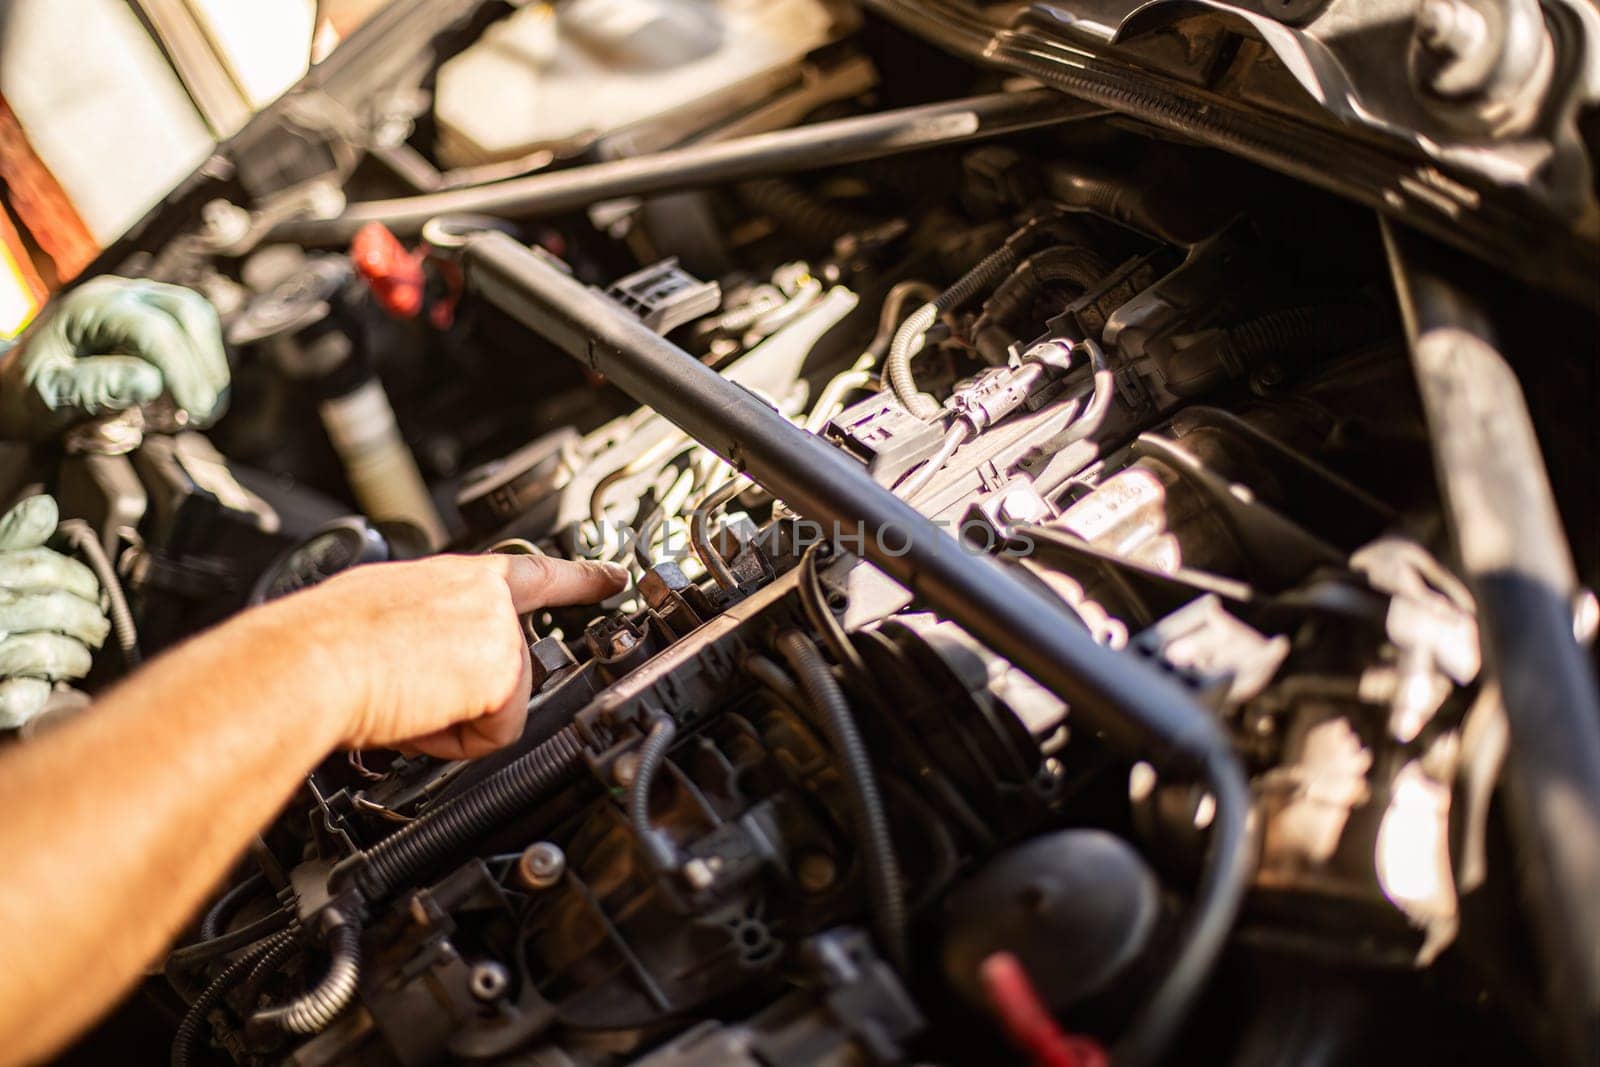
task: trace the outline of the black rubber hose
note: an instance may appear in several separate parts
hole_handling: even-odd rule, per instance
[[[904,889],[893,845],[892,830],[877,782],[870,755],[856,725],[847,700],[818,649],[809,638],[795,629],[779,634],[776,647],[793,670],[839,762],[845,794],[864,863],[875,925],[892,962],[903,971],[907,964],[906,930],[907,920]]]
[[[1156,340],[1148,347],[1169,391],[1181,397],[1200,397],[1230,379],[1249,377],[1268,362],[1279,362],[1283,379],[1295,374],[1316,360],[1344,353],[1398,334],[1398,323],[1389,309],[1361,302],[1284,308],[1237,325]]]
[[[349,1005],[357,993],[361,972],[360,938],[363,926],[359,918],[330,907],[322,916],[326,925],[330,962],[327,970],[316,986],[284,1004],[260,1010],[252,1015],[251,1021],[257,1024],[274,1025],[292,1034],[311,1035],[325,1030]]]
[[[628,795],[628,812],[631,825],[640,844],[659,867],[670,866],[676,850],[656,832],[650,820],[650,799],[652,786],[677,733],[676,723],[670,715],[662,714],[656,718],[638,752],[638,759]]]
[[[1012,328],[1049,287],[1065,283],[1080,291],[1087,290],[1107,276],[1112,269],[1099,255],[1087,248],[1076,245],[1062,245],[1041,252],[1024,261],[998,286],[985,304],[972,330],[973,342],[985,359],[992,363],[1004,363],[1007,348],[1015,338]]]
[[[734,190],[747,206],[771,217],[781,228],[810,241],[831,246],[837,240],[849,234],[865,231],[879,224],[878,220],[827,201],[792,182],[781,178],[767,178],[740,183]]]
[[[574,777],[581,767],[585,745],[576,726],[570,725],[466,791],[421,816],[349,861],[356,885],[368,900],[381,899],[396,887],[451,854],[513,814],[536,801]]]
[[[821,581],[818,564],[828,546],[826,541],[817,541],[802,556],[797,590],[805,616],[811,627],[823,637],[824,643],[836,661],[846,668],[858,683],[871,685],[872,677],[863,658],[850,641],[847,634],[829,606]]]
[[[236,950],[277,932],[292,922],[294,916],[292,910],[281,908],[238,929],[173,950],[168,957],[168,966],[180,968],[190,967]]]
[[[1206,864],[1183,930],[1180,947],[1153,995],[1146,1000],[1112,1051],[1112,1061],[1120,1067],[1142,1067],[1157,1061],[1193,1008],[1226,943],[1243,898],[1254,875],[1257,850],[1250,823],[1252,800],[1250,788],[1238,763],[1227,756],[1217,756],[1203,767],[1203,776],[1215,802]]]
[[[256,871],[228,890],[206,911],[198,930],[199,942],[210,941],[220,935],[251,894],[261,888],[265,881],[265,875]]]
[[[202,1027],[208,1015],[237,983],[260,966],[271,966],[287,957],[296,946],[299,930],[297,926],[280,933],[229,963],[205,988],[189,1007],[175,1031],[170,1061],[173,1067],[187,1067],[196,1059]]]

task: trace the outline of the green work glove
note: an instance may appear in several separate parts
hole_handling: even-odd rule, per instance
[[[0,437],[43,441],[88,418],[143,406],[166,394],[191,425],[208,426],[219,413],[230,376],[216,311],[204,297],[183,287],[107,276],[93,279],[53,302],[0,363]]]
[[[55,501],[46,495],[22,500],[0,518],[0,728],[16,728],[41,712],[56,680],[83,678],[92,666],[92,651],[105,641],[110,626],[100,603],[100,585],[88,566],[43,546],[57,526],[58,512]]]

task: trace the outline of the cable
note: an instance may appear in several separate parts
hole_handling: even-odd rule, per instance
[[[811,546],[802,556],[798,591],[803,610],[812,628],[819,632],[836,660],[846,667],[857,681],[870,682],[871,677],[865,663],[827,603],[817,565],[826,545],[820,541]]]
[[[251,944],[284,928],[293,921],[293,912],[287,908],[280,908],[238,929],[173,950],[168,957],[168,966],[179,968],[191,967]]]
[[[1147,998],[1113,1051],[1113,1061],[1120,1067],[1140,1067],[1157,1062],[1190,1012],[1223,949],[1256,867],[1257,844],[1250,827],[1252,796],[1241,766],[1229,751],[1213,753],[1200,770],[1215,802],[1206,864],[1182,934],[1181,946],[1153,995]]]
[[[1008,348],[1015,338],[1007,327],[1013,320],[1028,310],[1048,287],[1066,282],[1079,292],[1091,289],[1111,272],[1111,267],[1097,254],[1081,245],[1069,244],[1049,248],[1025,260],[998,285],[983,305],[981,313],[971,329],[973,343],[984,357],[992,363],[1004,363]]]
[[[231,962],[205,988],[189,1007],[175,1031],[170,1061],[173,1067],[187,1067],[196,1059],[201,1028],[210,1012],[236,983],[260,965],[269,966],[282,961],[296,947],[298,927],[284,931]]]
[[[934,301],[940,292],[930,283],[916,278],[897,283],[890,289],[883,303],[876,331],[864,354],[871,357],[868,365],[875,365],[887,352],[903,316],[905,304],[914,298],[926,303]]]
[[[909,363],[921,351],[927,333],[939,317],[960,308],[980,293],[1016,273],[1027,251],[1046,242],[1077,239],[1077,225],[1054,210],[1030,219],[1010,235],[1001,247],[993,251],[934,299],[916,310],[900,327],[890,345],[884,375],[901,404],[914,415],[927,421],[939,413],[942,407],[933,398],[919,392]],[[1104,273],[1104,265],[1097,256],[1072,244],[1070,254],[1044,261],[1044,266],[1065,278]]]
[[[113,564],[100,540],[88,523],[81,519],[65,519],[58,524],[57,531],[83,554],[87,563],[95,573],[107,597],[108,613],[125,665],[130,668],[138,666],[142,659],[138,643],[137,628],[120,579]]]
[[[265,875],[256,871],[224,893],[205,914],[199,927],[198,936],[200,942],[212,940],[220,935],[227,924],[238,911],[248,896],[265,884]]]
[[[638,752],[638,759],[628,795],[628,812],[631,826],[641,846],[658,867],[664,869],[675,865],[676,851],[672,844],[651,825],[649,810],[651,788],[677,733],[676,723],[669,714],[663,713],[657,716]]]
[[[786,630],[777,637],[777,648],[794,672],[838,760],[845,795],[863,859],[875,923],[890,959],[903,972],[907,965],[906,927],[907,921],[903,884],[894,850],[892,831],[877,783],[872,761],[843,693],[816,646],[799,630]]]
[[[520,757],[462,793],[423,814],[368,849],[346,861],[358,888],[368,900],[381,899],[396,887],[489,830],[493,826],[569,781],[581,767],[585,745],[576,725],[569,725]]]
[[[788,673],[772,659],[758,652],[750,652],[744,657],[743,666],[748,674],[771,692],[773,696],[789,710],[806,718],[808,707],[806,696]]]
[[[922,350],[926,334],[941,315],[959,308],[979,293],[1013,271],[1019,260],[1019,249],[1010,240],[992,252],[933,300],[914,311],[898,329],[890,345],[884,374],[897,398],[916,417],[927,420],[937,415],[942,408],[937,401],[919,391],[910,365],[912,358]]]
[[[913,472],[904,477],[895,488],[895,493],[903,499],[911,499],[933,479],[971,434],[971,428],[966,421],[958,421],[948,429],[937,452]]]
[[[642,571],[648,572],[654,565],[654,558],[650,545],[657,531],[667,519],[667,510],[663,504],[657,503],[638,526],[633,546],[635,557]]]
[[[936,304],[930,302],[917,309],[901,326],[892,341],[884,368],[884,376],[900,403],[914,416],[926,420],[933,418],[941,409],[941,405],[932,397],[922,393],[917,386],[910,360],[922,350],[926,334],[936,321],[939,312]]]
[[[738,475],[710,493],[693,509],[690,527],[692,545],[702,564],[721,589],[736,589],[738,580],[710,540],[710,517],[750,486],[748,479]]]
[[[285,1004],[256,1011],[251,1018],[252,1024],[270,1024],[294,1034],[311,1035],[326,1029],[350,1004],[358,990],[361,968],[360,939],[362,927],[359,919],[345,914],[337,908],[329,908],[323,912],[331,959],[327,972],[315,987]]]
[[[1066,428],[1046,441],[1030,449],[1029,457],[1047,457],[1057,453],[1098,431],[1110,409],[1115,392],[1115,374],[1098,342],[1085,338],[1074,345],[1088,354],[1093,374],[1093,391],[1089,402]],[[1041,482],[1036,489],[1042,494],[1047,495],[1059,487],[1060,482]]]

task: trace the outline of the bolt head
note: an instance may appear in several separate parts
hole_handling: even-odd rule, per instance
[[[803,890],[809,893],[822,892],[835,884],[838,875],[837,866],[833,858],[822,852],[808,852],[800,857],[795,872],[797,881]]]
[[[1023,524],[1035,522],[1045,513],[1045,503],[1032,489],[1014,489],[1007,492],[1002,499],[1000,507],[1000,516],[1007,524]]]
[[[710,888],[715,883],[715,874],[712,868],[704,859],[695,858],[683,865],[682,872],[684,877],[689,886],[696,891],[702,891]]]
[[[537,842],[527,848],[519,859],[518,868],[519,879],[528,888],[537,890],[550,888],[560,881],[565,871],[566,861],[563,851],[551,842]]]
[[[492,1002],[504,996],[510,985],[510,975],[506,968],[498,962],[484,961],[473,965],[468,977],[468,987],[473,997],[482,1002]]]
[[[631,786],[636,776],[639,763],[639,757],[637,752],[628,752],[621,755],[614,761],[612,772],[613,778],[617,785],[623,788],[627,788]]]

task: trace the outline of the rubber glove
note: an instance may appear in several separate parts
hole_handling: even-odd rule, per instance
[[[43,441],[88,418],[142,406],[165,394],[191,425],[207,426],[219,415],[230,377],[216,310],[202,295],[178,286],[107,276],[93,279],[53,302],[0,363],[0,437]]]
[[[50,496],[36,496],[21,501],[0,519],[0,728],[16,728],[39,714],[49,698],[55,680],[82,678],[92,666],[92,650],[102,646],[110,626],[101,605],[99,583],[89,567],[44,546],[58,523],[58,506]]]

